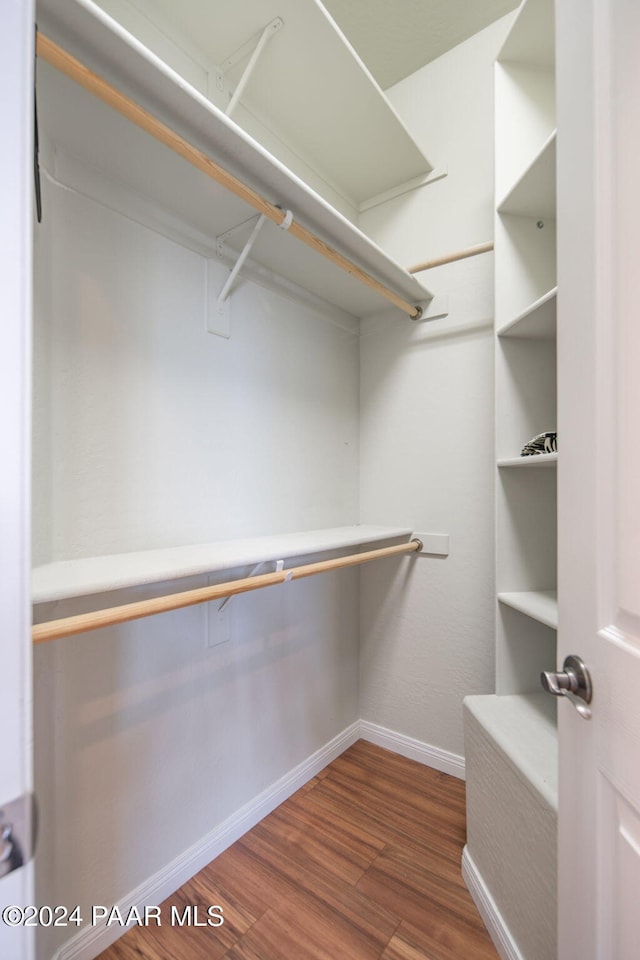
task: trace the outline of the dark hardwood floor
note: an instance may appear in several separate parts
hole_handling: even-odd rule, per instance
[[[498,960],[497,955],[461,878],[460,861],[465,835],[464,785],[461,781],[360,740],[162,904],[162,926],[135,927],[102,954],[98,960],[278,960]],[[179,916],[186,905],[199,905],[199,922],[205,922],[209,905],[221,905],[225,922],[219,927],[170,926],[171,905],[177,906]]]

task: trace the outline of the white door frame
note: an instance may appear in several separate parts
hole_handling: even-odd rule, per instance
[[[0,152],[0,209],[3,213],[0,234],[0,448],[2,452],[0,474],[0,618],[2,655],[0,673],[0,731],[3,739],[0,763],[0,806],[32,791],[31,645],[30,634],[30,423],[32,272],[32,133],[34,17],[32,0],[3,0],[0,12],[0,128],[3,134],[3,146]],[[0,879],[0,956],[14,960],[30,960],[33,954],[33,931],[20,926],[12,927],[2,919],[4,908],[13,904],[24,906],[33,903],[33,867],[31,863]]]

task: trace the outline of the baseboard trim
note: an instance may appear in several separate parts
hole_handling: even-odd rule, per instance
[[[464,758],[367,721],[357,720],[299,765],[239,810],[165,867],[149,878],[116,904],[124,917],[134,905],[140,910],[146,905],[159,904],[306,783],[360,738],[463,780],[464,778]],[[55,953],[53,960],[92,960],[127,931],[126,930],[115,924],[110,927],[98,926],[81,929]],[[522,960],[519,954],[504,955],[504,960]]]
[[[464,757],[441,749],[418,740],[404,735],[365,720],[360,720],[360,737],[365,740],[460,779],[465,780],[465,764]]]
[[[465,845],[462,858],[462,876],[490,935],[498,953],[503,960],[525,960],[510,932],[491,894],[466,845]]]
[[[360,738],[360,722],[356,721],[274,784],[236,812],[219,826],[121,900],[117,905],[124,916],[134,904],[140,909],[147,905],[159,904],[317,774],[328,764]],[[52,960],[91,960],[127,931],[115,924],[111,927],[99,926],[82,929],[61,947]]]

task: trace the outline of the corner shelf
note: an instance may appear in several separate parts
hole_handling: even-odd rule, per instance
[[[40,604],[229,570],[234,568],[276,560],[320,553],[371,543],[407,538],[412,532],[410,528],[356,525],[343,527],[167,548],[54,562],[34,568],[32,575],[32,599],[34,604]]]
[[[39,13],[39,29],[191,143],[274,204],[292,211],[296,221],[315,232],[318,238],[407,301],[422,305],[433,295],[318,194],[266,150],[215,105],[89,0],[43,0]],[[255,214],[254,208],[194,168],[44,62],[38,62],[38,101],[43,163],[54,163],[53,173],[64,186],[77,189],[74,170],[85,169],[142,197],[172,221],[176,220],[210,243],[212,260],[216,258],[216,238],[241,225]],[[252,262],[357,317],[379,310],[386,305],[378,294],[269,222],[252,249]],[[238,230],[235,240],[242,247],[251,227]],[[74,163],[63,162],[65,153]]]
[[[506,323],[496,331],[497,336],[527,339],[554,340],[556,335],[557,297],[557,285],[514,318]]]
[[[522,456],[506,458],[502,458],[497,461],[497,467],[502,468],[556,468],[558,459],[558,452],[554,453],[542,454],[527,456]]]
[[[508,592],[498,593],[497,597],[499,602],[509,606],[535,620],[557,630],[558,626],[558,614],[557,591],[549,590],[542,591]]]
[[[522,216],[555,219],[556,203],[556,132],[555,129],[545,142],[526,169],[498,206],[498,213]]]

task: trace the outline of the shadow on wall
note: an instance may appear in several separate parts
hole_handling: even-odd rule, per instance
[[[35,718],[36,786],[41,808],[41,838],[37,871],[38,895],[43,902],[104,903],[117,903],[357,719],[358,649],[358,572],[352,569],[282,585],[233,598],[231,639],[210,648],[204,606],[197,606],[42,645],[35,650]],[[47,956],[54,954],[60,931],[42,931]],[[82,604],[95,606],[95,598],[84,598]],[[192,585],[201,585],[203,578],[191,578]]]

